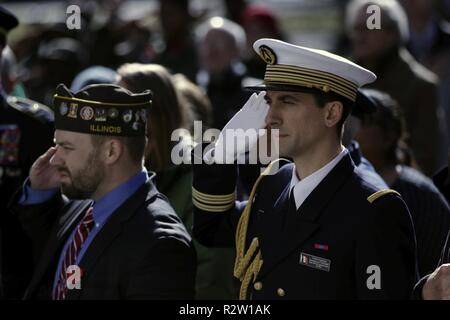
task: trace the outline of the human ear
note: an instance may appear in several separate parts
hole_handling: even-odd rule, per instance
[[[103,150],[105,157],[104,157],[106,165],[107,164],[112,164],[116,162],[120,158],[124,151],[124,147],[122,143],[118,140],[116,139],[112,139],[107,141],[104,145],[104,150]]]
[[[343,115],[343,106],[342,102],[338,101],[331,101],[333,102],[328,102],[325,106],[324,121],[326,126],[328,127],[332,127],[339,123]]]

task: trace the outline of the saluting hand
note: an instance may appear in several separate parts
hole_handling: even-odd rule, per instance
[[[265,118],[269,109],[269,106],[265,100],[265,93],[264,91],[257,94],[254,92],[245,104],[233,117],[225,126],[220,133],[219,137],[215,145],[215,149],[214,156],[216,163],[232,163],[239,155],[243,154],[253,147],[257,143],[260,129],[265,127]],[[246,131],[252,129],[256,130],[252,132]],[[235,143],[234,138],[235,136],[237,139],[237,143]]]
[[[450,300],[450,264],[443,264],[432,273],[427,280],[422,290],[422,296],[424,300]]]
[[[56,147],[51,147],[42,155],[34,162],[30,170],[30,181],[32,189],[40,189],[40,190],[53,188],[60,187],[60,175],[56,166],[50,164],[50,160],[56,152]]]

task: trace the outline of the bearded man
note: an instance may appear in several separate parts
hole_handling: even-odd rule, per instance
[[[196,257],[189,235],[165,197],[159,193],[153,182],[154,173],[147,172],[143,166],[144,150],[146,143],[146,122],[152,96],[150,91],[134,94],[119,86],[107,84],[94,84],[73,93],[63,85],[59,85],[54,96],[55,122],[55,147],[51,148],[33,164],[28,179],[12,200],[11,211],[17,215],[32,241],[35,268],[24,299],[76,300],[81,299],[189,299],[194,297],[194,289]]]

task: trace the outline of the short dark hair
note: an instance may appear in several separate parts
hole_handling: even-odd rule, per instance
[[[94,147],[96,149],[102,145],[102,144],[109,139],[116,139],[120,141],[125,147],[132,162],[137,164],[141,162],[144,158],[145,150],[147,142],[145,136],[127,137],[123,136],[114,136],[116,137],[109,136],[95,135],[91,135],[91,140]]]
[[[341,102],[343,106],[342,116],[340,120],[337,124],[337,133],[339,138],[342,138],[343,130],[343,126],[346,120],[351,112],[353,108],[354,102],[339,95],[333,92],[314,92],[313,95],[316,102],[319,108],[323,108],[327,103],[335,101]]]
[[[362,126],[378,126],[386,137],[391,137],[392,142],[386,150],[385,155],[387,161],[391,164],[399,164],[411,165],[413,158],[413,156],[406,142],[407,134],[405,127],[404,116],[399,106],[397,101],[388,94],[377,90],[363,90],[376,104],[377,108],[375,113],[364,115],[362,119]]]

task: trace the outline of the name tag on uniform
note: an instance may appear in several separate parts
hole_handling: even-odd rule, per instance
[[[330,270],[331,260],[316,256],[308,254],[302,252],[300,255],[300,264],[303,265],[316,269],[323,271],[329,272]]]

